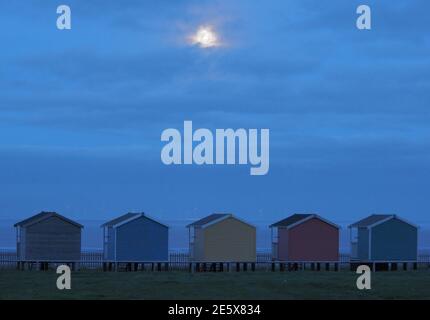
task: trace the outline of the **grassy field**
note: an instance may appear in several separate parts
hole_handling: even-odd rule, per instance
[[[382,272],[372,274],[372,290],[360,291],[355,286],[357,275],[351,272],[311,272],[313,271],[276,273],[265,272],[245,273],[203,273],[195,274],[175,272],[162,273],[126,272],[114,272],[84,271],[72,273],[72,289],[60,291],[56,287],[57,274],[53,271],[44,272],[36,271],[8,271],[0,270],[0,299],[430,299],[430,270],[404,272],[400,271],[392,272]]]

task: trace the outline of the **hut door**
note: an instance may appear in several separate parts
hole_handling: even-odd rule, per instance
[[[358,258],[358,228],[351,228],[350,231],[350,236],[351,254],[351,258],[356,259]]]
[[[190,227],[189,230],[189,259],[194,260],[195,258],[195,231],[194,227]]]
[[[108,249],[109,251],[108,243],[109,241],[108,228],[104,228],[104,252],[103,250],[104,254],[104,259],[108,259],[109,258],[108,255]]]
[[[278,228],[271,228],[272,248],[272,260],[278,260],[279,256],[278,253],[279,239],[278,232]]]
[[[16,234],[17,252],[17,258],[18,260],[22,260],[21,253],[22,253],[21,244],[21,227],[17,227],[16,230]]]

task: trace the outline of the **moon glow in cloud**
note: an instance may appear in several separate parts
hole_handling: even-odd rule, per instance
[[[195,34],[191,36],[191,42],[192,44],[200,46],[202,48],[208,48],[220,46],[219,37],[212,27],[208,26],[202,26],[197,30]]]

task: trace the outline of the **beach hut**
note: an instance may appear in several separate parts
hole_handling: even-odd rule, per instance
[[[81,257],[81,231],[83,226],[55,212],[42,212],[15,224],[17,241],[17,252],[18,260],[23,261],[64,261],[68,262],[79,261]]]
[[[373,214],[349,226],[350,231],[351,249],[351,259],[361,261],[397,261],[404,262],[417,260],[417,245],[418,227],[415,225],[395,215],[379,214]]]
[[[189,233],[189,240],[190,256],[193,261],[208,262],[252,262],[256,260],[256,228],[252,225],[238,218],[231,214],[223,214],[215,213],[188,225]]]
[[[323,218],[316,214],[294,214],[289,217],[271,225],[270,225],[272,237],[272,255],[274,260],[287,261],[304,261],[324,262],[338,261],[339,257],[339,226]]]
[[[168,226],[157,221],[144,213],[128,213],[102,224],[104,241],[104,259],[112,261],[125,262],[159,262],[168,261]]]

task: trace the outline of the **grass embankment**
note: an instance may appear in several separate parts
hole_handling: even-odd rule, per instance
[[[343,271],[339,272],[275,272],[207,273],[165,272],[116,272],[82,271],[72,273],[72,289],[60,291],[56,287],[57,274],[53,271],[10,271],[0,270],[0,299],[430,299],[430,270],[410,271],[381,272],[372,274],[372,290],[359,291],[355,285],[358,275],[352,272]]]

